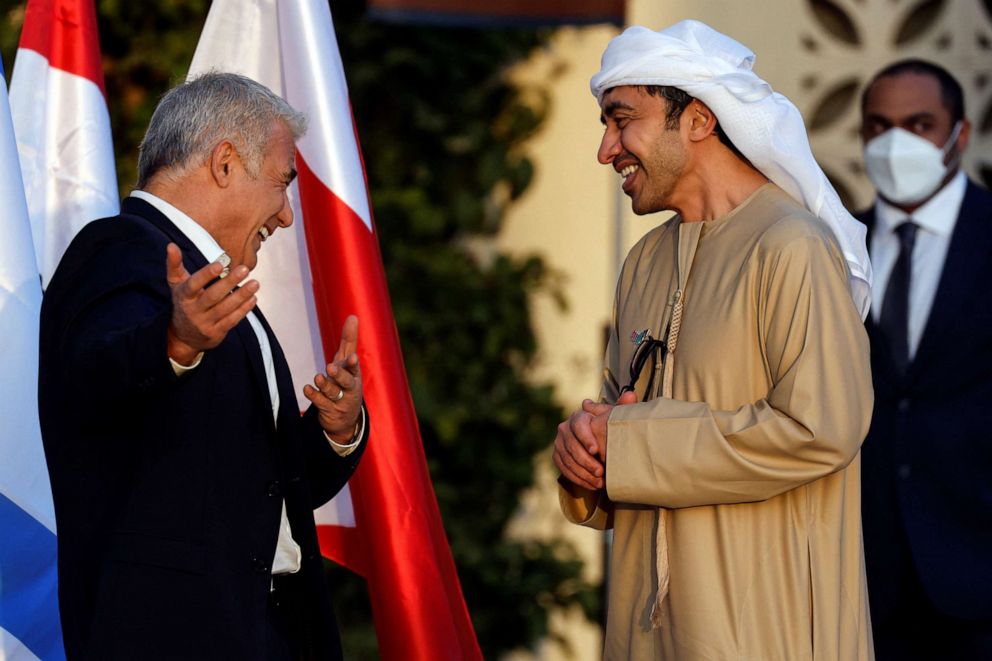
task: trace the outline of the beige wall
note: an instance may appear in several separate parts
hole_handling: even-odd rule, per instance
[[[613,220],[618,180],[612,172],[596,162],[595,155],[602,134],[597,105],[589,90],[588,79],[608,41],[619,32],[614,27],[561,29],[545,51],[514,73],[521,82],[546,85],[552,96],[552,110],[544,129],[527,147],[537,164],[535,179],[525,196],[515,205],[498,240],[501,248],[520,254],[540,253],[551,268],[563,276],[562,283],[568,302],[568,311],[560,311],[548,295],[537,296],[533,309],[541,350],[532,374],[536,380],[554,382],[560,403],[571,410],[585,397],[597,397],[599,389],[602,335],[611,305],[615,275],[609,254],[613,243]],[[603,535],[599,533],[568,524],[559,513],[549,453],[539,457],[538,487],[526,497],[513,534],[556,534],[573,541],[586,558],[589,580],[601,581]],[[569,640],[569,649],[547,640],[530,659],[599,659],[601,640],[598,626],[584,625],[580,613],[558,615],[551,625]],[[549,429],[549,445],[555,430]]]
[[[968,115],[976,126],[965,164],[972,176],[992,166],[992,21],[980,0],[946,0],[934,16],[911,16],[920,3],[903,0],[783,0],[760,2],[730,0],[628,0],[628,22],[657,29],[685,18],[697,18],[745,43],[756,55],[755,71],[798,105],[810,129],[810,142],[818,159],[854,208],[869,205],[873,195],[861,167],[861,147],[857,136],[859,94],[868,77],[885,64],[903,56],[921,56],[942,63],[954,72],[965,86]],[[537,164],[534,182],[522,200],[513,207],[498,241],[500,248],[519,254],[540,254],[562,277],[569,308],[562,312],[544,295],[534,300],[534,316],[541,349],[532,374],[536,380],[554,382],[560,403],[571,411],[585,398],[598,396],[604,329],[609,320],[619,261],[632,244],[665,216],[634,217],[628,199],[619,192],[619,176],[594,158],[602,133],[597,106],[588,89],[589,77],[598,70],[600,55],[617,28],[605,27],[560,29],[548,48],[514,73],[522,81],[544,84],[551,93],[553,107],[544,130],[527,148]],[[576,543],[587,558],[590,579],[601,579],[603,535],[567,524],[559,513],[549,455],[540,457],[539,486],[527,496],[512,532],[519,535],[562,535]],[[570,641],[570,651],[549,640],[523,658],[592,660],[600,657],[600,636],[597,626],[585,625],[577,614],[562,614],[552,625]],[[555,430],[548,430],[549,445]]]

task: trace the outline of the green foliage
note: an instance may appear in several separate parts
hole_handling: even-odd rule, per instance
[[[543,89],[522,87],[509,81],[507,68],[543,45],[548,31],[446,29],[369,23],[358,0],[335,0],[332,8],[371,189],[375,218],[409,379],[436,493],[468,605],[486,658],[533,644],[547,633],[548,611],[579,604],[590,618],[598,612],[598,593],[581,579],[581,561],[564,541],[508,541],[504,533],[522,492],[534,483],[534,457],[550,443],[555,426],[564,416],[549,386],[528,382],[527,371],[538,350],[530,321],[529,296],[540,289],[560,298],[551,275],[539,258],[519,259],[495,252],[487,240],[499,231],[507,207],[525,191],[535,172],[525,144],[540,128],[549,107]],[[185,75],[208,8],[208,0],[161,0],[153,4],[113,0],[99,0],[98,13],[121,190],[125,194],[133,185],[138,144],[160,94]],[[366,659],[378,656],[364,581],[327,563],[348,658]],[[22,4],[0,0],[0,45],[9,77],[23,13]]]
[[[579,604],[593,617],[598,607],[597,592],[580,579],[581,562],[564,542],[509,541],[503,535],[523,490],[534,483],[533,457],[549,444],[554,427],[564,417],[549,386],[531,384],[525,376],[537,349],[530,321],[529,294],[555,286],[551,275],[539,258],[517,259],[490,251],[484,239],[499,231],[505,210],[529,186],[534,168],[524,149],[545,118],[549,102],[545,91],[511,84],[506,69],[540,47],[550,34],[533,30],[481,30],[398,26],[364,21],[358,2],[334,2],[332,7],[372,193],[374,211],[409,378],[435,488],[468,605],[486,658],[533,643],[547,632],[547,614],[551,608]],[[346,639],[356,632],[355,626],[342,626]]]
[[[185,78],[200,31],[209,8],[209,0],[157,0],[153,3],[124,0],[97,0],[98,22],[115,149],[117,170],[121,194],[126,195],[136,183],[138,146],[160,96],[168,89]]]

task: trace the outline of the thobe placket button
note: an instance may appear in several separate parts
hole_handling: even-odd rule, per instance
[[[278,480],[274,480],[269,482],[267,486],[267,495],[270,497],[277,497],[282,495],[281,485]]]
[[[911,406],[911,402],[909,398],[903,398],[898,401],[897,406],[898,410],[903,413],[908,412]]]
[[[911,475],[911,466],[908,464],[901,464],[897,470],[898,477],[904,480],[909,479]]]

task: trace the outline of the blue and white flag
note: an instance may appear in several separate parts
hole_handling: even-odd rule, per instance
[[[0,197],[5,212],[0,216],[0,324],[3,336],[0,346],[0,660],[65,659],[58,611],[55,518],[39,423],[37,402],[39,322],[42,293],[14,135],[6,86],[0,83]],[[0,62],[0,79],[4,72]]]

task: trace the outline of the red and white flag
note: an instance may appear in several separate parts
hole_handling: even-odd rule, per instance
[[[285,350],[295,378],[306,380],[322,369],[337,346],[342,322],[352,312],[360,317],[360,353],[365,397],[371,416],[369,445],[349,488],[316,513],[323,553],[367,578],[382,659],[391,660],[482,659],[461,590],[428,472],[387,290],[344,73],[327,0],[214,0],[189,71],[191,76],[211,70],[233,71],[251,77],[279,94],[309,118],[309,132],[297,143],[298,184],[290,191],[296,222],[275,242],[267,245],[254,275],[262,284],[260,302]],[[306,401],[299,392],[301,409]]]
[[[93,0],[29,0],[10,85],[10,104],[39,271],[46,286],[68,244],[82,226],[92,220],[118,214],[119,199],[94,4]]]

